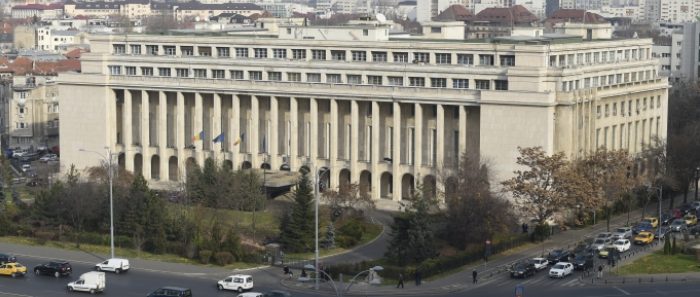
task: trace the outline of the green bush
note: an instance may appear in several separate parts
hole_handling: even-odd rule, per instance
[[[34,234],[34,240],[37,244],[42,245],[47,244],[45,243],[49,241],[54,239],[54,233],[49,231],[36,231]]]
[[[214,254],[214,258],[217,265],[224,266],[229,264],[232,263],[233,257],[233,255],[229,252],[218,252]]]
[[[366,230],[365,225],[360,221],[356,219],[352,219],[343,225],[339,228],[335,239],[337,245],[343,248],[348,248],[353,246],[360,242],[363,234]]]
[[[79,241],[81,243],[88,244],[101,245],[105,245],[109,244],[109,240],[104,236],[100,234],[89,232],[83,232],[78,235]]]
[[[213,253],[211,250],[200,250],[198,254],[199,256],[199,261],[203,264],[207,264],[209,263]]]
[[[537,224],[535,228],[533,233],[531,235],[531,240],[535,242],[543,241],[550,237],[551,232],[551,228],[549,225],[545,224]]]

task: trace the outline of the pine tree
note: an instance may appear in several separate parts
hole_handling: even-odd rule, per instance
[[[431,229],[430,210],[431,205],[436,205],[434,199],[422,194],[422,189],[414,192],[407,206],[405,205],[404,212],[395,217],[392,225],[391,240],[386,254],[390,260],[402,266],[409,264],[418,264],[437,255],[433,233]]]
[[[325,237],[323,241],[323,247],[326,248],[331,248],[335,247],[335,230],[334,225],[332,220],[328,225],[326,229],[326,232]]]
[[[308,177],[305,173],[300,179],[293,193],[294,203],[288,222],[282,222],[284,223],[281,227],[280,242],[282,242],[286,250],[294,252],[302,252],[311,250],[312,244],[312,240],[314,237],[314,214],[312,204],[314,200],[312,187]]]

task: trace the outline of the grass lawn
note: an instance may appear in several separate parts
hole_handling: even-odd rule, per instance
[[[382,226],[365,222],[364,223],[366,230],[362,235],[360,242],[355,246],[361,246],[371,241],[376,238],[381,234],[382,230]],[[319,253],[321,257],[328,256],[336,254],[341,253],[348,249],[337,247],[330,249],[320,249]],[[315,256],[313,252],[309,252],[307,253],[287,253],[286,255],[291,259],[311,259]],[[324,230],[322,227],[320,230]],[[319,238],[320,241],[323,238]],[[323,234],[321,231],[321,235]]]
[[[700,263],[695,256],[682,254],[670,255],[665,255],[661,252],[655,252],[655,253],[642,257],[627,265],[620,267],[617,274],[622,275],[649,274],[678,273],[689,272],[700,272]]]

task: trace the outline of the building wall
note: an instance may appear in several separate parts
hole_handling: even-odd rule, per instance
[[[28,77],[14,77],[15,83],[12,88],[13,92],[12,100],[8,104],[9,143],[7,145],[10,147],[31,148],[37,148],[43,146],[48,148],[58,145],[59,114],[58,103],[58,88],[51,78],[27,76]]]
[[[32,49],[36,47],[37,39],[37,33],[35,27],[31,26],[16,26],[14,30],[14,44],[15,48],[20,49]]]

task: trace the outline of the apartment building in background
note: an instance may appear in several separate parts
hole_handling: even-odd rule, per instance
[[[700,73],[700,26],[697,21],[692,23],[676,24],[659,24],[664,33],[654,39],[653,54],[661,63],[660,73],[664,76],[668,77],[671,83],[686,80],[697,81]]]

